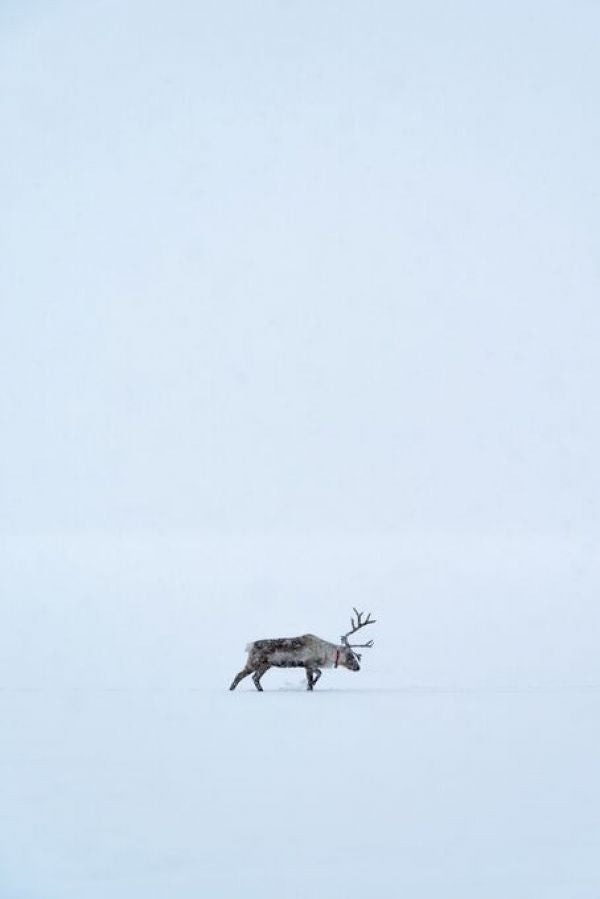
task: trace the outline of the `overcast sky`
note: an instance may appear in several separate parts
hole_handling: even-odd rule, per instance
[[[0,333],[1,527],[5,533],[44,531],[412,531],[570,532],[596,529],[600,510],[600,251],[600,53],[600,6],[591,2],[195,2],[4,2],[0,11],[1,193]]]

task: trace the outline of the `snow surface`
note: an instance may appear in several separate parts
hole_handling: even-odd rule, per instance
[[[600,409],[599,3],[360,0],[93,0],[1,1],[0,25],[0,899],[338,899],[598,899],[600,895]],[[300,672],[268,671],[260,696],[248,681],[228,692],[249,640],[310,632],[334,640],[345,630],[353,604],[379,619],[361,672],[327,671],[311,695]]]
[[[353,540],[188,539],[11,539],[3,542],[3,603],[1,627],[0,756],[0,894],[7,899],[166,899],[170,897],[322,897],[340,889],[347,897],[376,896],[597,899],[600,887],[600,671],[597,654],[599,565],[588,541],[564,543],[389,539]],[[335,640],[353,604],[376,612],[375,647],[364,655],[362,672],[326,671],[313,695],[305,692],[303,671],[268,671],[261,695],[246,681],[232,694],[226,687],[243,662],[246,639],[314,630]]]

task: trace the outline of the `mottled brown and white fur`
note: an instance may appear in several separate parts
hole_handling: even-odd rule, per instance
[[[274,667],[286,668],[299,667],[306,668],[307,689],[312,690],[322,673],[321,668],[344,667],[355,672],[360,669],[359,658],[348,646],[331,643],[311,634],[306,634],[298,637],[258,640],[247,645],[248,657],[245,667],[236,675],[229,689],[234,690],[242,679],[251,674],[257,690],[262,691],[260,680],[269,668]]]

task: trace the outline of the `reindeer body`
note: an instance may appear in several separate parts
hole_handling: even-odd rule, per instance
[[[306,634],[299,637],[261,640],[250,643],[246,648],[249,654],[249,660],[255,663],[268,656],[270,665],[280,667],[300,667],[312,663],[319,667],[331,667],[335,665],[338,649],[336,645],[311,634]]]
[[[262,691],[260,680],[264,673],[272,667],[288,668],[305,667],[307,679],[307,689],[312,690],[322,673],[321,668],[344,667],[353,671],[360,671],[359,656],[347,642],[347,634],[343,637],[340,645],[322,639],[312,634],[306,634],[298,637],[257,640],[246,645],[248,656],[245,667],[237,674],[229,689],[234,690],[242,679],[251,674],[257,690]],[[369,620],[362,622],[359,614],[357,628],[373,622]],[[372,645],[370,640],[364,647]]]

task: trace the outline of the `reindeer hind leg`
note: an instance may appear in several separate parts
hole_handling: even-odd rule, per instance
[[[262,692],[263,689],[260,683],[260,680],[264,674],[268,671],[271,666],[269,663],[263,663],[256,669],[254,673],[252,678],[257,690]]]
[[[247,666],[239,672],[235,677],[229,688],[230,690],[234,690],[240,682],[244,678],[251,674],[254,669]]]

